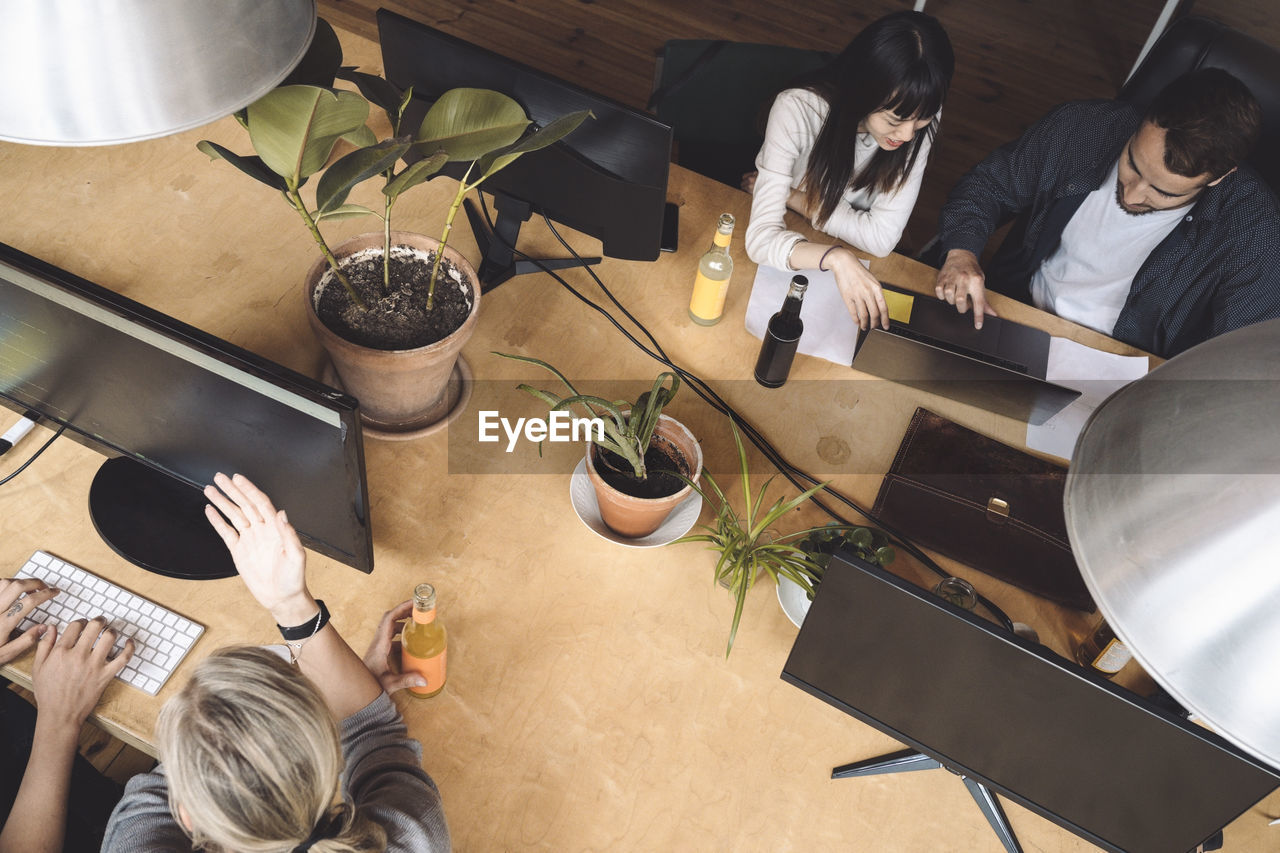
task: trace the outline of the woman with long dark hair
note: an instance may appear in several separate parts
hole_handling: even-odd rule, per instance
[[[873,255],[885,256],[894,249],[913,209],[954,67],[954,55],[947,35],[935,17],[905,10],[870,23],[831,63],[799,79],[777,96],[770,111],[764,142],[756,161],[757,175],[743,182],[754,194],[746,244],[751,260],[781,269],[833,271],[845,303],[862,328],[889,323],[880,285],[849,248],[839,243],[810,241],[784,225],[787,208],[797,211],[825,234]]]

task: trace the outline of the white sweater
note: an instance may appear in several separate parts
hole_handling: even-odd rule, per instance
[[[801,187],[811,150],[826,117],[829,105],[821,96],[804,89],[786,89],[777,96],[770,111],[763,145],[756,161],[758,175],[754,189],[750,219],[745,240],[747,252],[753,262],[787,270],[787,258],[794,244],[805,238],[797,232],[785,229],[786,202],[792,190]],[[876,256],[886,256],[896,247],[916,201],[930,149],[930,139],[925,136],[913,167],[896,191],[870,196],[866,190],[848,191],[825,225],[812,224],[828,235]],[[855,175],[865,167],[878,147],[870,133],[858,134],[853,153]]]

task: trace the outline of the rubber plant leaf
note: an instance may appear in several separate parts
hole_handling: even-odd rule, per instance
[[[477,183],[483,181],[524,154],[549,146],[577,128],[587,117],[595,117],[588,109],[559,117],[505,149],[490,153],[481,158],[478,165],[480,176]]]
[[[402,100],[407,100],[408,93],[401,93],[399,89],[382,77],[350,68],[342,68],[337,73],[337,77],[352,82],[366,99],[383,110],[387,115],[392,127],[396,128],[402,109]]]
[[[324,18],[318,18],[315,32],[310,45],[299,63],[280,85],[307,84],[326,87],[331,86],[341,67],[343,52],[340,42],[331,25]]]
[[[509,146],[521,137],[530,122],[521,106],[508,96],[487,89],[457,88],[445,92],[429,109],[414,138],[417,142],[430,149],[441,148],[448,152],[450,162],[476,160],[488,153]]]
[[[429,157],[415,162],[409,166],[383,188],[383,192],[392,203],[405,191],[423,182],[436,173],[448,161],[448,154],[443,151],[437,151]]]
[[[323,215],[342,206],[353,188],[358,184],[375,175],[380,174],[393,167],[400,158],[410,148],[411,140],[407,137],[394,137],[379,142],[372,146],[354,151],[337,160],[323,172],[316,185],[316,202],[319,213]]]
[[[371,215],[378,215],[370,208],[355,204],[344,204],[337,208],[322,213],[317,212],[313,218],[317,221],[333,221]]]
[[[203,140],[197,143],[197,148],[213,159],[223,159],[244,173],[270,187],[282,192],[288,189],[283,178],[266,167],[260,157],[239,155],[218,144],[207,140]]]
[[[356,132],[368,118],[369,104],[360,94],[343,90],[334,91],[314,86],[285,86],[273,90],[247,107],[247,125],[254,149],[269,168],[295,187],[308,177],[323,168],[339,138]]]

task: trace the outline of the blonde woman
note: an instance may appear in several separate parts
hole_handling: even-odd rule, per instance
[[[285,514],[246,478],[218,476],[207,490],[209,520],[227,545],[250,592],[272,615],[286,637],[305,632],[306,640],[290,642],[297,668],[267,650],[250,646],[222,649],[200,663],[181,693],[164,706],[156,726],[161,763],[155,772],[131,779],[107,829],[103,851],[212,851],[244,853],[360,853],[385,850],[410,852],[448,850],[450,843],[438,790],[420,765],[421,746],[407,737],[405,725],[384,689],[409,685],[413,676],[392,676],[384,666],[395,619],[407,615],[404,606],[385,614],[370,656],[378,672],[371,671],[327,621],[327,610],[310,594],[305,581],[305,553]]]

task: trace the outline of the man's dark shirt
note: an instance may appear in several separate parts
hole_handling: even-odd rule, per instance
[[[1163,357],[1170,357],[1213,336],[1280,315],[1280,215],[1274,195],[1252,168],[1243,165],[1214,186],[1206,187],[1171,233],[1146,258],[1136,275],[1111,336]],[[966,249],[979,256],[992,232],[1014,216],[1020,217],[986,271],[987,287],[1030,303],[1029,282],[1041,263],[1057,249],[1064,228],[1089,193],[1101,187],[1125,145],[1141,124],[1141,112],[1133,105],[1117,101],[1089,101],[1062,104],[1026,131],[1021,138],[996,150],[962,179],[952,191],[940,217],[940,250]]]

